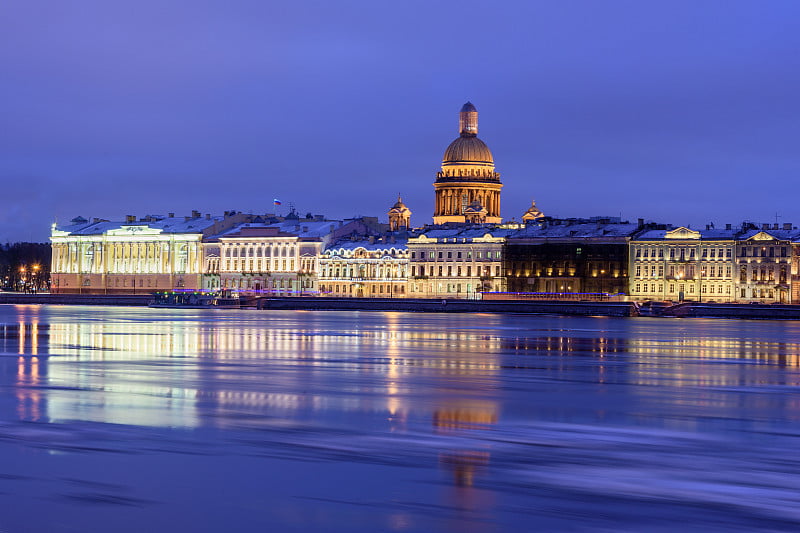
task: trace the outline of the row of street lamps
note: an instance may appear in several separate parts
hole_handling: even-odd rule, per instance
[[[35,293],[47,287],[45,281],[40,275],[39,276],[41,268],[39,264],[32,264],[29,269],[25,264],[19,268],[19,277],[14,288],[21,292],[30,293]]]

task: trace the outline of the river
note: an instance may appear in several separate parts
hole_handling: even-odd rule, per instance
[[[800,526],[800,322],[421,313],[200,310],[73,306],[0,306],[0,531],[460,531],[797,531]]]

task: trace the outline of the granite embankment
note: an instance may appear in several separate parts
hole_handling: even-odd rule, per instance
[[[254,303],[258,309],[325,310],[399,311],[416,312],[485,313],[516,313],[594,316],[615,316],[624,317],[636,315],[636,306],[630,302],[559,301],[554,301],[466,300],[366,298],[335,298],[295,297],[293,298],[267,298],[259,299]]]
[[[661,316],[667,316],[697,318],[725,318],[781,320],[800,320],[800,305],[778,304],[731,304],[717,303],[685,302],[662,309]]]
[[[607,302],[585,301],[543,301],[428,299],[354,298],[288,297],[284,298],[260,298],[243,302],[245,307],[261,309],[310,310],[344,310],[469,313],[514,313],[589,316],[610,316],[621,317],[640,316],[639,307],[632,302],[615,301]],[[756,319],[779,320],[800,320],[800,305],[752,304],[719,304],[695,302],[686,302],[675,305],[659,305],[641,309],[641,315],[665,317]],[[147,306],[152,300],[152,296],[147,294],[126,295],[38,294],[0,293],[0,304],[98,305],[121,306]]]
[[[49,294],[45,293],[39,294],[7,293],[0,292],[0,304],[41,304],[64,305],[102,305],[125,306],[146,306],[152,301],[153,297],[149,294],[125,295],[102,295],[80,294]]]

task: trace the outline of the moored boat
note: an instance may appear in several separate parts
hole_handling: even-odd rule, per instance
[[[238,295],[229,291],[213,292],[179,291],[172,291],[170,292],[158,292],[153,294],[153,299],[150,303],[148,307],[161,308],[240,308],[240,301]]]

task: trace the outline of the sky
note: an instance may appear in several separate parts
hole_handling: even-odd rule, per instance
[[[0,4],[0,241],[46,241],[52,224],[79,216],[121,220],[125,215],[213,213],[230,210],[285,213],[289,207],[330,217],[378,216],[382,221],[399,193],[412,211],[412,226],[430,223],[434,205],[433,182],[446,146],[458,135],[458,110],[469,99],[479,109],[479,136],[491,149],[503,183],[501,215],[518,220],[534,198],[545,214],[562,217],[617,216],[701,227],[708,223],[800,222],[800,96],[800,2],[715,0],[652,2],[612,0],[506,1],[320,1],[8,0]]]

